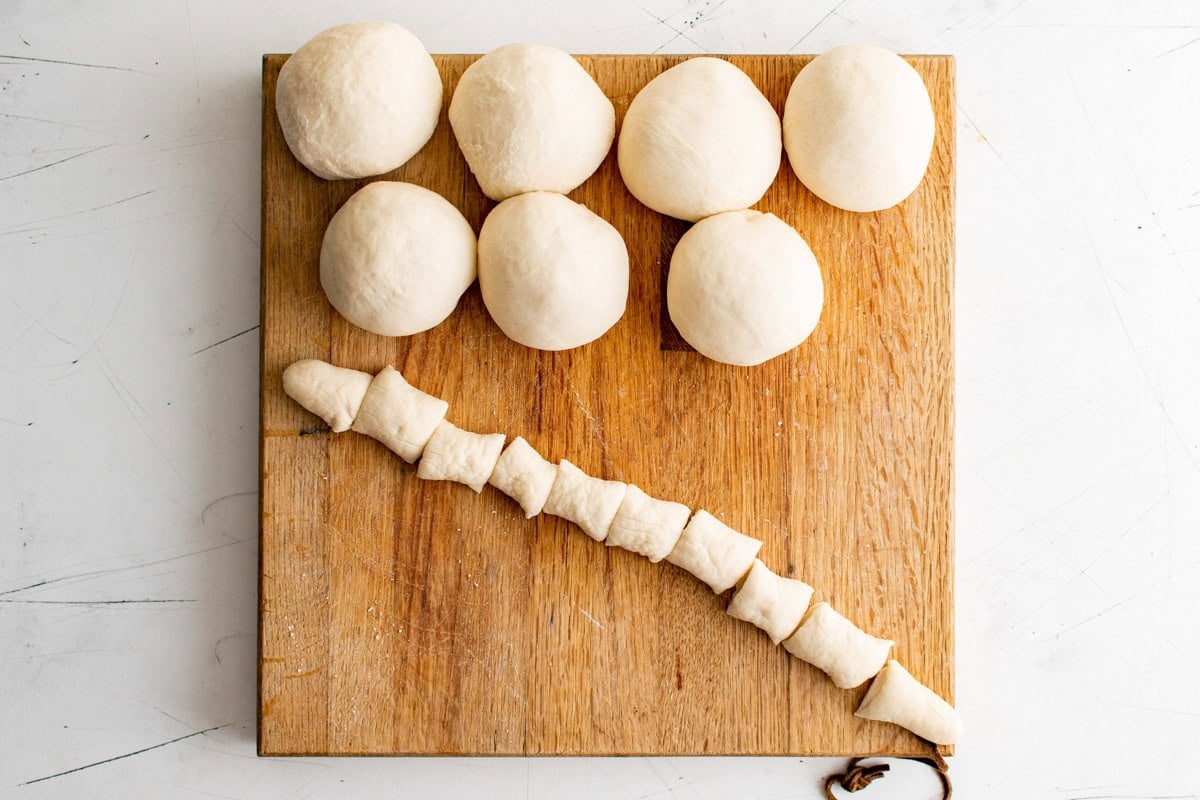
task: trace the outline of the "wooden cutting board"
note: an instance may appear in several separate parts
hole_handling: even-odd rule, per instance
[[[599,341],[566,353],[536,352],[513,343],[491,322],[474,286],[451,317],[429,333],[387,339],[356,329],[331,310],[318,283],[318,255],[324,228],[336,209],[366,181],[323,182],[298,165],[284,143],[274,110],[275,81],[286,55],[264,57],[262,262],[261,531],[259,750],[261,754],[920,754],[927,746],[899,728],[852,717],[865,688],[843,692],[749,625],[724,615],[726,600],[678,568],[600,545],[557,517],[524,518],[515,503],[489,486],[479,496],[459,484],[419,481],[413,469],[373,440],[353,433],[335,435],[281,392],[281,372],[292,361],[310,357],[372,372],[392,363],[415,385],[450,402],[449,420],[466,429],[523,436],[552,461],[566,457],[593,475],[635,483],[654,495],[703,508],[765,543],[760,556],[774,571],[802,578],[862,628],[896,640],[896,657],[942,696],[953,699],[952,509],[954,154],[954,61],[946,56],[911,57],[931,91],[938,134],[927,176],[917,192],[897,208],[869,215],[838,211],[809,195],[784,161],[774,185],[757,207],[796,225],[824,269],[826,302],[819,328],[802,347],[758,367],[736,368],[708,361],[683,345],[665,313],[663,286],[672,246],[687,226],[648,211],[624,189],[613,152],[594,176],[571,195],[614,224],[626,239],[632,266],[626,316]],[[490,207],[460,156],[444,115],[431,143],[390,177],[438,190],[477,228]],[[621,115],[638,89],[682,56],[581,56]],[[788,87],[807,56],[732,56],[781,112]],[[471,55],[435,56],[445,82],[446,104]]]

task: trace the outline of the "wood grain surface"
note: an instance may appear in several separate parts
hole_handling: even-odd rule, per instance
[[[259,750],[261,754],[920,754],[928,746],[901,729],[852,717],[866,686],[845,692],[748,625],[724,615],[726,601],[684,571],[595,543],[564,520],[545,516],[526,521],[516,504],[489,486],[479,496],[459,484],[419,481],[414,470],[373,440],[353,433],[335,435],[281,392],[281,372],[291,361],[310,357],[373,372],[392,363],[417,387],[450,401],[449,420],[466,429],[523,436],[552,461],[566,457],[594,475],[636,483],[651,494],[707,509],[732,526],[765,541],[760,557],[775,571],[804,579],[863,629],[896,639],[896,657],[937,692],[953,701],[952,495],[953,414],[954,60],[945,56],[910,57],[931,91],[938,131],[929,171],[917,192],[896,208],[873,214],[844,213],[817,200],[798,183],[785,160],[774,185],[757,207],[794,224],[816,252],[827,286],[821,325],[802,347],[756,368],[711,363],[680,344],[664,312],[662,296],[670,247],[686,227],[643,208],[623,187],[613,152],[594,176],[571,195],[614,224],[626,239],[632,263],[626,316],[599,341],[566,353],[536,352],[513,343],[490,321],[474,286],[448,321],[417,337],[385,338],[356,329],[331,310],[318,283],[318,255],[324,227],[338,207],[366,181],[323,182],[294,161],[282,138],[272,101],[283,55],[271,55],[263,64],[262,381]],[[456,203],[477,230],[489,208],[457,148],[444,114],[432,141],[403,168],[384,177],[425,185]],[[681,56],[580,56],[622,115],[634,93]],[[781,112],[786,91],[807,56],[732,56]],[[462,71],[476,56],[437,56],[448,99]]]

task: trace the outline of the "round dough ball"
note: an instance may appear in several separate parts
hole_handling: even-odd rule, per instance
[[[685,340],[702,354],[719,362],[742,366],[756,365],[800,345],[816,327],[823,303],[823,283],[818,264],[810,248],[794,228],[773,215],[745,210],[722,213],[700,221],[681,237],[671,259],[667,288],[669,316]]]
[[[320,281],[333,307],[352,323],[374,333],[390,336],[410,335],[430,329],[448,317],[476,276],[476,238],[470,224],[452,204],[436,193],[419,186],[401,182],[376,181],[360,189],[337,211],[326,229],[320,255]]]
[[[801,70],[789,90],[784,113],[784,143],[793,171],[809,190],[831,205],[850,211],[868,212],[886,209],[904,200],[921,183],[931,154],[935,125],[930,99],[922,78],[902,57],[876,46],[840,46],[817,57]]]
[[[436,65],[420,41],[409,30],[390,22],[358,22],[330,28],[303,45],[282,65],[276,89],[276,108],[285,139],[295,157],[315,174],[326,179],[358,178],[380,174],[398,168],[424,146],[434,132],[441,109],[442,84]]]
[[[624,313],[628,293],[629,263],[624,240],[614,227],[587,208],[557,193],[538,192],[519,195],[497,205],[484,221],[479,236],[479,279],[482,296],[489,313],[507,336],[521,344],[543,350],[565,350],[596,340],[617,322]]]
[[[778,173],[782,150],[780,121],[773,107],[746,74],[726,60],[702,57],[687,60],[653,78],[634,98],[624,118],[618,142],[618,163],[626,186],[637,199],[655,211],[691,222],[727,210],[745,209],[760,200]]]
[[[551,47],[533,44],[511,44],[488,53],[468,67],[457,85],[449,109],[449,120],[465,158],[485,194],[496,201],[531,191],[570,192],[592,175],[609,152],[615,133],[615,114],[612,104],[588,72],[569,54]]]

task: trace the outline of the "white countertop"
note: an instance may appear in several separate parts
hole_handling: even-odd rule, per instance
[[[650,2],[640,6],[546,0],[524,4],[355,2],[314,12],[312,2],[40,2],[0,4],[0,705],[0,796],[161,798],[526,797],[820,798],[820,778],[844,763],[840,759],[724,758],[257,759],[254,748],[256,603],[260,54],[291,51],[324,27],[354,19],[391,18],[413,29],[433,52],[480,52],[511,41],[539,41],[577,52],[819,52],[839,44],[870,41],[903,52],[958,56],[957,463],[957,698],[968,729],[951,769],[961,798],[1179,798],[1200,796],[1200,693],[1194,688],[1200,653],[1200,8],[1192,1],[1122,3],[967,0],[960,2]],[[906,761],[863,797],[935,797],[936,782],[926,768]]]

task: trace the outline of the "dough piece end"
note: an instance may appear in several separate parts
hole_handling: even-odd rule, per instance
[[[873,681],[855,714],[859,718],[894,723],[933,743],[947,745],[956,743],[964,732],[960,717],[953,707],[933,691],[919,682],[897,660],[889,660]]]
[[[546,460],[524,439],[518,436],[511,441],[500,456],[488,481],[492,485],[519,503],[528,519],[541,513],[551,492],[558,470],[556,465]]]
[[[894,641],[874,637],[861,630],[826,602],[814,605],[796,631],[782,643],[788,652],[825,672],[839,688],[847,689],[857,687],[879,672],[887,660]]]
[[[284,370],[282,380],[285,393],[307,410],[323,419],[333,431],[338,433],[349,430],[358,413],[363,399],[372,380],[372,375],[360,371],[337,367],[321,360],[310,359],[294,362]]]
[[[691,512],[684,504],[654,498],[630,483],[609,530],[606,541],[608,545],[618,546],[647,557],[652,562],[659,562],[671,552],[683,531]]]
[[[555,480],[544,507],[545,513],[565,518],[579,526],[588,536],[597,541],[604,541],[626,492],[626,483],[601,479],[588,475],[570,462],[564,459],[559,464]]]
[[[755,559],[753,566],[740,588],[735,592],[727,609],[729,615],[757,626],[768,634],[774,644],[778,644],[795,632],[808,608],[814,591],[812,587],[800,580],[780,576],[769,569],[761,560]]]
[[[750,570],[757,555],[762,546],[762,542],[732,529],[705,510],[698,510],[687,525],[672,551],[666,556],[667,561],[686,570],[707,584],[718,594],[730,588]]]
[[[464,484],[479,494],[491,475],[500,457],[505,438],[503,434],[481,434],[461,429],[443,419],[435,429],[423,451],[417,473],[419,478],[430,480],[451,480]]]
[[[424,448],[448,410],[448,402],[425,393],[408,384],[400,373],[389,365],[376,375],[368,388],[351,429],[377,439],[407,462],[412,464],[419,458]]]

